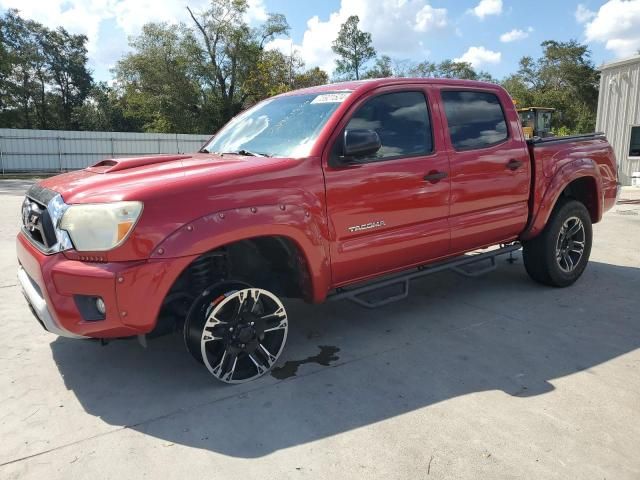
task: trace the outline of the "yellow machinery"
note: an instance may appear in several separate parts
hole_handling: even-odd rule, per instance
[[[517,111],[522,125],[525,138],[529,139],[535,137],[545,137],[552,136],[551,125],[552,114],[555,110],[553,108],[539,107],[528,107],[524,108],[518,108]]]

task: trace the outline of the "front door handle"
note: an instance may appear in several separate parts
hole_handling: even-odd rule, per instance
[[[435,171],[431,171],[426,175],[424,176],[424,180],[432,183],[436,183],[443,179],[447,177],[447,173],[445,172]]]
[[[521,167],[522,166],[522,162],[518,160],[514,159],[510,159],[506,166],[506,167],[511,170],[514,171]]]

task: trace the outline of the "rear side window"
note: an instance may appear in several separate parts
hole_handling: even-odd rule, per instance
[[[399,92],[380,95],[369,100],[357,110],[347,125],[346,129],[372,129],[378,133],[382,145],[378,152],[373,156],[372,160],[399,157],[413,156],[430,153],[433,149],[432,135],[429,114],[424,94],[420,92]]]
[[[451,142],[456,150],[481,149],[502,142],[508,138],[505,116],[497,96],[491,93],[467,91],[442,91],[441,94],[447,119]]]

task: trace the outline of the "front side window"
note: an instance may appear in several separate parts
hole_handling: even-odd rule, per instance
[[[422,92],[399,92],[380,95],[369,100],[357,109],[345,129],[364,129],[375,130],[381,140],[381,148],[368,160],[373,160],[422,155],[432,152],[433,146],[430,119],[425,97]]]
[[[640,157],[640,126],[633,126],[631,129],[630,147],[629,152],[629,156]]]
[[[464,150],[484,148],[497,144],[507,139],[508,135],[505,117],[501,105],[497,96],[491,93],[468,91],[443,91],[441,93],[448,124],[451,141],[456,150]]]
[[[348,96],[349,91],[282,96],[266,100],[234,118],[204,147],[203,151],[222,153],[235,153],[241,151],[252,152],[256,154],[279,157],[303,157],[308,155],[322,128],[333,113]]]

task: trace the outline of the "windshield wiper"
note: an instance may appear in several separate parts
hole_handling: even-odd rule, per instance
[[[222,152],[221,154],[223,155],[228,154],[232,154],[244,156],[249,156],[266,157],[270,157],[270,155],[265,153],[254,152],[243,149],[240,149],[240,150],[232,152]]]

